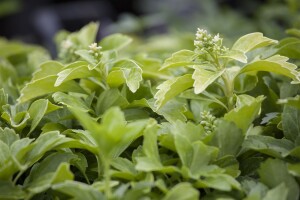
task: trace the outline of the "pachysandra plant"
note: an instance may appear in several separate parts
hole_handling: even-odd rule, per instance
[[[243,88],[244,93],[247,85],[254,85],[250,89],[254,87],[256,83],[241,82],[240,78],[246,79],[245,76],[253,76],[260,71],[266,71],[275,73],[286,76],[292,79],[293,84],[299,83],[300,80],[298,71],[296,71],[297,66],[291,63],[287,62],[288,58],[277,54],[270,55],[253,51],[264,47],[263,51],[272,51],[270,45],[277,44],[277,41],[264,37],[262,33],[253,33],[243,36],[236,41],[230,49],[223,45],[223,40],[218,34],[214,35],[208,34],[206,30],[198,29],[194,43],[195,47],[195,51],[187,50],[181,50],[175,53],[163,63],[161,70],[165,70],[176,67],[187,67],[192,69],[192,73],[185,74],[167,81],[158,86],[158,91],[155,96],[156,100],[155,104],[158,109],[162,107],[169,99],[174,97],[193,86],[195,94],[202,94],[212,83],[215,87],[219,87],[222,91],[217,93],[216,95],[227,97],[224,103],[228,111],[232,110],[235,106],[237,92],[234,85],[241,84]],[[222,102],[222,98],[218,99]]]
[[[131,43],[132,39],[128,36],[116,33],[95,42],[99,23],[91,23],[76,32],[70,33],[63,31],[57,34],[58,60],[51,60],[49,54],[42,48],[0,39],[0,199],[82,199],[107,200],[158,199],[169,200],[227,199],[261,200],[276,199],[298,200],[300,195],[299,185],[300,169],[300,75],[296,65],[300,60],[300,35],[297,29],[288,30],[294,36],[278,41],[265,37],[260,33],[251,33],[241,37],[230,48],[225,46],[220,34],[214,35],[203,29],[197,29],[193,50],[182,49],[174,53],[170,50],[154,50],[138,43]],[[165,60],[165,54],[171,56]]]

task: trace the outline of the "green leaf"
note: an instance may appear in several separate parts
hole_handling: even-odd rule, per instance
[[[199,191],[192,187],[193,186],[189,183],[183,182],[184,183],[180,183],[175,186],[169,191],[168,192],[163,199],[164,200],[198,200],[200,196]]]
[[[90,50],[79,50],[75,51],[75,54],[79,55],[80,57],[86,61],[94,66],[97,65],[97,61],[94,57],[89,51]]]
[[[104,51],[109,50],[118,50],[122,49],[128,45],[128,44],[132,42],[132,39],[128,36],[127,36],[123,34],[117,33],[108,36],[102,39],[99,44],[102,48]]]
[[[172,172],[178,170],[174,167],[168,166],[166,167],[162,165],[158,149],[157,140],[157,131],[158,129],[157,125],[153,120],[152,124],[147,126],[145,132],[144,131],[143,151],[144,156],[136,158],[137,163],[135,167],[137,170],[149,172],[151,171]]]
[[[243,36],[238,39],[234,44],[232,48],[234,50],[236,50],[246,53],[252,50],[263,47],[268,46],[274,44],[278,43],[277,42],[276,40],[273,40],[263,36],[263,34],[258,32],[254,32],[256,33],[251,33]]]
[[[10,129],[6,127],[7,128],[2,129],[1,127],[0,130],[0,140],[1,140],[6,144],[9,146],[11,146],[15,141],[19,140],[19,135],[15,133],[16,132],[12,129]]]
[[[295,163],[297,164],[288,164],[288,169],[289,173],[293,175],[293,176],[300,177],[300,163]]]
[[[25,193],[26,192],[22,191],[21,187],[15,185],[10,181],[8,181],[0,180],[0,199],[9,200],[14,199],[18,200],[19,199],[24,199],[25,197]]]
[[[113,69],[118,69],[122,72],[123,78],[119,77],[117,77],[117,78],[121,79],[118,81],[121,81],[125,80],[126,84],[132,93],[136,92],[139,87],[140,87],[140,83],[142,80],[142,70],[138,64],[135,61],[131,60],[121,60],[114,64]],[[113,80],[114,79],[116,78],[112,76],[112,75],[108,75],[109,78],[108,83],[113,83],[117,81]],[[120,77],[120,72],[118,72],[118,74]]]
[[[28,165],[32,165],[33,164],[37,161],[48,151],[53,149],[57,146],[70,141],[71,140],[67,138],[63,135],[62,135],[57,131],[51,131],[53,132],[48,132],[41,135],[31,144],[31,149],[26,156],[26,163],[28,163]]]
[[[40,65],[39,69],[33,74],[33,76],[32,81],[40,79],[42,79],[49,76],[58,74],[63,68],[64,66],[60,63],[56,61],[47,61]]]
[[[94,42],[96,38],[97,32],[99,28],[99,23],[95,22],[92,22],[86,25],[77,32],[76,32],[72,34],[76,35],[76,38],[81,45],[82,43],[82,46],[87,48],[90,44]]]
[[[52,188],[54,190],[67,195],[74,198],[71,199],[76,200],[80,200],[84,199],[93,200],[104,200],[106,199],[102,193],[92,186],[87,184],[75,181],[71,181],[67,180],[67,181],[53,185]]]
[[[164,63],[160,69],[160,70],[164,70],[171,67],[185,66],[194,64],[194,60],[199,56],[193,51],[187,50],[184,49],[174,53],[172,55],[170,58],[166,59]]]
[[[300,30],[295,28],[290,28],[292,29],[287,29],[286,32],[288,34],[293,35],[300,38]]]
[[[158,90],[154,97],[156,99],[155,104],[156,110],[158,110],[159,109],[171,99],[179,94],[185,90],[191,87],[192,87],[193,82],[194,82],[191,75],[189,74],[188,74],[168,80],[164,82],[157,87]]]
[[[60,71],[57,75],[58,76],[56,81],[55,82],[54,86],[57,87],[68,81],[76,79],[86,78],[91,77],[99,77],[99,73],[95,70],[89,70],[88,65],[83,65],[78,67],[63,69],[65,70]]]
[[[235,60],[243,63],[247,63],[247,56],[244,54],[246,53],[238,50],[232,50],[228,51],[225,55],[220,56],[220,58],[227,58]]]
[[[219,120],[217,124],[216,130],[210,143],[214,146],[218,147],[219,149],[219,157],[230,155],[236,156],[239,151],[244,140],[244,136],[241,130],[234,123],[223,120]]]
[[[135,139],[141,136],[141,132],[146,124],[147,121],[141,120],[126,124],[125,120],[124,115],[120,109],[116,107],[112,107],[103,114],[102,122],[103,123],[99,124],[93,120],[90,116],[83,112],[78,109],[70,108],[70,109],[78,119],[83,126],[90,132],[93,138],[93,142],[98,148],[99,153],[107,159],[110,159],[118,157]]]
[[[191,176],[197,179],[198,175],[201,173],[202,169],[203,168],[207,166],[212,160],[216,158],[218,153],[218,149],[214,147],[205,145],[202,141],[198,141],[192,142],[182,135],[178,134],[177,134],[173,137],[175,137],[175,145],[177,152],[178,153],[183,166],[185,166],[190,170]]]
[[[7,103],[8,105],[8,96],[5,92],[3,88],[1,88],[0,91],[0,113],[3,112],[2,106],[6,105]]]
[[[138,157],[136,158],[137,162],[136,168],[137,170],[146,171],[153,171],[160,170],[163,166],[161,163],[159,154],[158,150],[157,139],[157,126],[156,124],[146,128],[144,135],[143,149],[144,157]]]
[[[285,104],[284,109],[282,115],[282,122],[283,132],[285,137],[293,142],[300,138],[300,109],[298,109],[292,106],[286,105]]]
[[[3,119],[12,127],[19,131],[21,131],[25,128],[30,117],[29,113],[26,111],[24,111],[18,112],[18,106],[12,105],[13,106],[5,105],[7,106],[3,106],[4,111],[1,116],[2,120]]]
[[[55,92],[72,92],[85,93],[85,92],[76,82],[72,81],[65,82],[60,85],[56,87],[54,85],[56,81],[57,77],[56,75],[51,75],[53,76],[48,76],[44,78],[36,80],[34,80],[27,84],[25,86],[21,91],[21,94],[18,100],[21,103],[25,102],[34,98],[38,97]]]
[[[57,92],[52,95],[52,96],[55,102],[58,103],[62,104],[68,107],[73,107],[79,109],[84,112],[89,112],[91,110],[82,99],[76,97],[71,95],[72,94],[66,94],[62,92]]]
[[[102,114],[111,107],[116,106],[123,108],[129,105],[129,103],[127,100],[116,87],[112,89],[106,90],[101,93],[98,99],[95,110],[96,110],[96,114]]]
[[[9,169],[10,168],[13,166],[13,160],[12,160],[10,151],[9,146],[2,141],[0,140],[0,174],[0,179],[3,180],[9,180],[9,179],[12,174],[13,170]]]
[[[150,108],[158,114],[163,116],[167,121],[171,122],[175,122],[178,120],[182,121],[186,121],[187,119],[184,113],[187,111],[186,105],[186,101],[181,99],[172,99],[170,100],[166,103],[158,110],[157,109],[154,104],[155,104],[154,99],[151,99],[147,101],[147,106],[148,104]]]
[[[239,75],[234,78],[234,91],[237,93],[245,93],[249,91],[250,91],[255,88],[258,82],[258,78],[256,74],[256,72],[252,73],[244,73]]]
[[[283,56],[277,55],[276,55],[267,59],[254,61],[253,62],[246,65],[240,70],[240,74],[248,72],[257,71],[265,71],[275,73],[289,77],[294,81],[291,83],[298,83],[300,82],[299,73],[300,72],[296,71],[297,66],[291,63],[287,62],[288,58]]]
[[[78,157],[77,156],[71,153],[53,153],[45,158],[41,163],[38,163],[34,165],[29,175],[25,181],[24,187],[30,192],[30,195],[40,193],[46,190],[51,187],[51,185],[56,183],[63,182],[66,180],[72,180],[74,177],[73,173],[70,171],[69,166],[70,168],[69,163],[72,159],[76,159]]]
[[[223,74],[225,70],[217,71],[212,71],[206,70],[202,68],[199,66],[196,65],[194,66],[195,70],[192,76],[193,79],[195,80],[193,85],[195,94],[197,94],[201,93],[211,84]]]
[[[284,99],[280,99],[276,102],[279,104],[285,104],[289,106],[296,107],[294,108],[300,109],[300,95],[298,95],[294,97],[289,97]]]
[[[289,57],[289,58],[298,59],[300,58],[300,49],[299,51],[300,45],[300,39],[296,38],[286,38],[282,40],[281,40],[279,45],[277,46],[278,50],[277,53],[281,55]]]
[[[294,144],[288,140],[284,139],[277,139],[269,136],[257,135],[248,135],[243,144],[243,149],[251,149],[265,154],[268,155],[279,158],[283,158],[289,155],[290,151],[294,148]]]
[[[295,179],[288,172],[286,164],[284,161],[276,159],[269,159],[262,164],[261,164],[260,168],[258,171],[259,174],[261,179],[261,182],[265,184],[269,187],[271,188],[275,188],[279,185],[283,183],[288,186],[288,197],[287,199],[291,200],[295,200],[299,199],[299,186]]]
[[[242,129],[243,133],[244,135],[248,129],[253,121],[257,116],[259,113],[261,108],[261,104],[264,99],[264,97],[263,96],[259,96],[256,98],[251,97],[251,96],[246,95],[243,97],[247,97],[248,101],[247,103],[243,103],[229,112],[224,115],[225,120],[234,122],[237,126],[238,127]]]
[[[35,129],[46,113],[46,112],[48,108],[48,100],[44,99],[40,99],[38,100],[33,102],[28,110],[30,117],[32,120],[30,129],[29,133],[30,133]]]
[[[287,185],[283,183],[274,188],[268,191],[266,195],[263,199],[264,200],[282,200],[287,199],[289,190],[287,186],[285,186]]]

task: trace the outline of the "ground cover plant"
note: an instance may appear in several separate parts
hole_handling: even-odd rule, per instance
[[[55,39],[58,47],[58,59],[52,60],[44,48],[0,39],[0,195],[0,199],[129,199],[195,200],[193,199],[299,200],[300,154],[300,74],[298,67],[300,58],[300,31],[296,29],[287,30],[288,36],[279,41],[268,38],[257,32],[242,36],[230,46],[223,45],[223,38],[218,34],[214,35],[201,28],[197,29],[194,39],[184,39],[186,48],[173,52],[167,48],[154,48],[151,43],[142,43],[122,34],[112,34],[96,43],[95,39],[99,23],[90,23],[77,32],[72,33],[61,31]]]

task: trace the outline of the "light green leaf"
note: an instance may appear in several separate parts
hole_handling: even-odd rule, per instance
[[[198,200],[200,196],[199,191],[194,188],[190,183],[188,183],[182,182],[184,183],[180,183],[175,186],[167,193],[163,199],[164,200]]]
[[[2,120],[3,119],[12,127],[19,131],[22,131],[24,127],[25,128],[30,117],[29,113],[26,111],[24,111],[18,112],[18,106],[14,105],[6,105],[2,107],[4,110],[4,111],[1,116]]]
[[[218,99],[218,95],[212,94],[206,91],[204,91],[200,94],[195,94],[194,89],[188,89],[180,94],[179,97],[182,98],[193,100],[198,100],[210,102],[218,104],[227,110],[228,109],[226,105],[221,101]]]
[[[300,163],[295,163],[297,164],[288,164],[288,169],[289,173],[293,175],[293,176],[300,177]]]
[[[122,70],[118,69],[119,70],[114,70],[110,72],[107,76],[107,80],[106,78],[107,83],[110,87],[115,88],[119,87],[121,85],[126,82],[126,80],[124,76],[124,74]]]
[[[72,197],[73,200],[81,200],[85,199],[92,200],[104,200],[106,199],[102,193],[92,186],[87,184],[75,181],[71,181],[67,180],[67,181],[53,185],[52,188],[54,190],[62,193]]]
[[[250,126],[253,121],[257,116],[259,113],[261,108],[261,104],[264,99],[264,97],[263,96],[259,96],[256,98],[254,98],[250,96],[248,96],[249,103],[243,103],[239,106],[235,108],[229,112],[224,115],[224,118],[225,120],[234,122],[237,126],[238,127],[242,129],[243,133],[244,135]]]
[[[80,57],[88,62],[94,66],[97,65],[97,61],[91,53],[87,50],[78,50],[74,52],[76,53],[75,54],[79,55]]]
[[[192,87],[193,82],[194,82],[191,75],[189,74],[188,74],[168,80],[164,82],[157,87],[158,90],[154,97],[156,99],[155,104],[156,110],[160,109],[163,105],[165,105],[168,101],[182,92],[187,89],[191,87]]]
[[[277,42],[277,41],[263,36],[263,34],[258,32],[254,32],[256,33],[251,33],[243,36],[238,39],[234,44],[232,48],[233,50],[237,50],[246,53],[252,50],[263,47],[278,43]]]
[[[220,58],[227,58],[235,60],[243,63],[247,63],[247,56],[244,54],[246,53],[238,50],[232,50],[228,51],[225,55],[220,56]]]
[[[22,191],[21,187],[15,185],[10,181],[8,181],[0,180],[0,199],[7,200],[9,200],[16,199],[14,200],[23,199],[25,198],[25,193],[26,192]]]
[[[264,200],[286,200],[288,196],[289,189],[288,188],[285,184],[286,183],[283,183],[274,188],[268,191],[266,195],[263,199]]]
[[[142,134],[141,132],[146,125],[147,121],[141,120],[126,124],[125,120],[124,115],[121,110],[117,107],[112,107],[106,111],[103,115],[101,124],[99,124],[92,119],[89,115],[79,110],[74,108],[70,108],[70,109],[78,119],[85,129],[86,128],[90,133],[93,138],[93,142],[97,145],[99,153],[107,159],[112,159],[117,157],[137,138]]]
[[[28,163],[28,165],[32,165],[33,164],[41,158],[47,151],[51,150],[57,146],[70,141],[71,139],[66,138],[63,134],[62,136],[58,131],[51,131],[53,132],[48,132],[41,135],[31,144],[31,149],[26,156],[26,163]]]
[[[174,53],[172,55],[170,58],[166,59],[164,63],[160,69],[160,70],[164,70],[171,67],[185,66],[194,64],[194,60],[196,59],[198,55],[193,51],[187,50],[184,49]]]
[[[46,113],[47,109],[48,109],[48,105],[49,101],[45,99],[40,99],[38,100],[33,102],[28,110],[30,117],[32,120],[30,129],[29,133],[30,133],[35,129]]]
[[[39,68],[33,75],[32,81],[40,79],[42,79],[49,76],[58,74],[63,68],[64,66],[60,63],[56,61],[48,61],[41,64]]]
[[[288,186],[288,200],[298,200],[299,198],[299,186],[295,179],[288,172],[288,170],[285,162],[281,160],[277,159],[268,159],[268,160],[261,164],[260,168],[258,171],[259,174],[261,179],[261,182],[265,184],[269,187],[271,188],[275,188],[279,185],[283,183]]]
[[[196,65],[194,66],[195,70],[192,76],[193,79],[195,80],[193,85],[195,94],[197,94],[201,93],[211,84],[223,74],[225,70],[217,71],[216,72],[203,69],[202,67]]]
[[[95,22],[92,22],[86,25],[77,32],[71,34],[71,35],[74,34],[74,35],[80,44],[82,44],[82,46],[87,48],[89,45],[95,41],[96,37],[99,27],[99,23]]]
[[[257,71],[265,71],[275,73],[289,77],[294,81],[291,83],[298,83],[300,82],[299,73],[300,72],[296,71],[297,66],[291,63],[287,62],[288,58],[283,56],[277,55],[276,55],[267,59],[254,61],[253,62],[246,65],[240,70],[240,74],[248,72]]]
[[[178,120],[182,121],[186,121],[187,119],[184,113],[187,111],[186,102],[186,100],[177,98],[179,99],[171,99],[166,103],[158,110],[157,109],[154,104],[154,99],[149,99],[147,102],[147,103],[152,110],[158,114],[163,116],[167,121],[171,122],[175,122]]]
[[[82,99],[76,97],[71,95],[72,94],[66,94],[62,92],[57,92],[52,95],[52,96],[55,102],[58,103],[62,104],[68,107],[73,107],[79,109],[84,112],[89,112],[91,110]]]
[[[99,77],[99,73],[95,70],[89,70],[88,66],[87,65],[84,65],[73,68],[68,68],[63,70],[57,74],[57,79],[54,85],[56,87],[57,87],[66,82],[72,80],[82,78],[95,77]]]
[[[118,170],[119,171],[114,172],[112,176],[119,177],[125,178],[125,177],[129,180],[134,180],[134,178],[138,173],[138,172],[135,168],[136,165],[129,160],[125,158],[120,157],[116,157],[118,158],[113,159],[112,164],[111,162],[112,167]]]
[[[144,134],[143,149],[144,157],[137,157],[136,160],[137,160],[136,169],[142,171],[153,171],[160,170],[163,166],[161,162],[158,150],[157,139],[157,133],[158,127],[157,129],[157,124],[153,124],[148,126],[145,131]]]
[[[70,81],[63,83],[57,87],[54,86],[54,85],[56,81],[57,77],[56,75],[52,75],[41,79],[31,81],[30,83],[26,84],[24,88],[21,90],[21,94],[18,100],[21,103],[25,102],[34,98],[48,94],[59,91],[62,92],[72,92],[85,93],[85,92],[76,82],[72,81]]]
[[[109,50],[119,50],[125,47],[130,43],[132,42],[132,39],[128,36],[118,33],[116,33],[108,36],[102,39],[99,44],[102,48],[104,51]]]
[[[13,129],[10,129],[6,127],[3,130],[0,126],[0,140],[4,141],[3,142],[9,146],[10,146],[16,141],[20,139],[18,133],[17,135]]]
[[[218,172],[213,172],[215,173],[207,174],[203,180],[201,179],[198,180],[196,186],[200,188],[211,188],[222,191],[230,191],[234,188],[235,189],[240,189],[240,185],[238,181],[231,176],[229,175]]]
[[[140,86],[140,82],[143,80],[142,77],[142,70],[138,64],[135,61],[131,60],[121,60],[114,64],[113,69],[119,69],[123,74],[123,78],[119,77],[121,82],[121,80],[125,80],[126,84],[128,87],[133,93],[137,91],[137,90]],[[114,77],[110,76],[109,76],[111,80]],[[116,81],[109,80],[109,82],[114,82]]]

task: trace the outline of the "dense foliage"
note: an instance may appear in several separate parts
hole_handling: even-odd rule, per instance
[[[58,59],[53,61],[43,48],[0,39],[0,199],[129,199],[195,200],[199,199],[290,200],[299,200],[300,154],[300,74],[298,67],[300,59],[300,31],[296,29],[287,31],[291,36],[279,41],[268,38],[257,32],[242,36],[230,47],[225,46],[220,35],[209,34],[206,30],[198,29],[195,38],[179,37],[174,43],[183,45],[180,51],[172,52],[176,46],[160,41],[141,42],[122,34],[112,34],[95,43],[98,23],[90,23],[77,32],[71,33],[63,31],[57,35]]]

